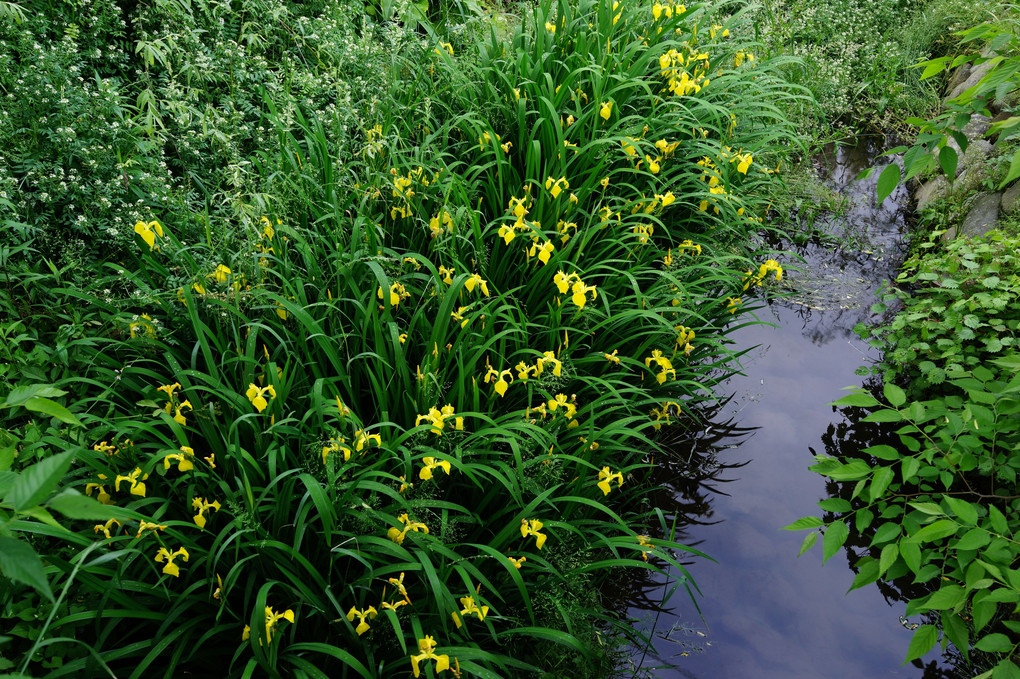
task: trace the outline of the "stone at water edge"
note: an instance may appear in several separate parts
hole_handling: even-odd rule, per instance
[[[917,211],[921,210],[932,201],[945,197],[948,193],[949,187],[949,183],[945,176],[939,175],[921,185],[917,190],[915,196],[917,204]]]
[[[955,98],[978,83],[993,67],[995,63],[989,62],[985,62],[972,68],[966,80],[954,88],[946,98],[947,101]]]
[[[1000,205],[1000,210],[1002,214],[1009,214],[1020,208],[1020,204],[1017,203],[1020,198],[1020,182],[1015,182],[1003,192]]]
[[[979,237],[994,229],[999,215],[999,208],[1002,197],[1000,193],[984,193],[979,195],[963,222],[960,229],[962,234],[966,236]]]

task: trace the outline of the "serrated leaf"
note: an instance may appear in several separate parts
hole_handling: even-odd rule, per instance
[[[35,397],[22,404],[26,409],[46,415],[57,419],[65,423],[84,428],[84,424],[72,413],[68,409],[56,402],[46,398]]]
[[[943,586],[932,594],[925,603],[925,608],[929,610],[945,610],[954,608],[966,598],[968,592],[961,586],[956,584]]]
[[[48,457],[28,467],[21,472],[8,491],[5,496],[5,500],[12,505],[16,512],[41,504],[56,489],[70,465],[74,455],[73,451],[62,453]]]
[[[880,175],[877,184],[877,204],[881,205],[897,186],[900,183],[901,173],[899,166],[894,163],[887,166]]]
[[[978,511],[974,505],[964,500],[946,495],[945,500],[949,507],[951,514],[955,516],[966,525],[976,525],[978,518]]]
[[[905,660],[902,664],[905,664],[926,655],[934,646],[938,638],[937,628],[933,625],[921,625],[914,633],[908,648]]]
[[[974,647],[979,650],[987,652],[1003,652],[1011,650],[1013,645],[1010,641],[1009,637],[1001,633],[992,633],[983,637],[975,643]]]
[[[938,161],[941,168],[947,177],[951,179],[955,176],[958,163],[958,156],[955,150],[949,146],[945,146],[939,151]]]
[[[861,479],[867,476],[872,472],[872,468],[862,460],[855,459],[838,467],[825,472],[825,475],[837,481],[847,481]]]
[[[996,532],[1003,535],[1007,535],[1009,531],[1008,523],[1005,517],[995,505],[989,504],[987,506],[989,513],[989,518],[992,525]]]
[[[891,446],[882,444],[882,445],[869,446],[862,451],[863,452],[883,460],[890,461],[898,459],[901,455],[900,452]]]
[[[906,395],[903,389],[894,384],[886,383],[883,388],[885,398],[894,408],[898,408],[906,403]]]
[[[862,508],[856,513],[855,520],[855,527],[858,532],[862,532],[870,526],[874,518],[873,512],[866,508]]]
[[[904,482],[906,482],[915,476],[920,466],[920,461],[913,457],[903,458],[901,465],[901,472]]]
[[[1005,179],[999,185],[998,190],[1002,190],[1006,186],[1020,176],[1020,149],[1014,153],[1008,172]]]
[[[974,550],[979,549],[987,545],[991,539],[989,533],[982,528],[976,527],[967,532],[954,546],[956,550]]]
[[[850,502],[841,498],[829,498],[818,502],[818,506],[822,509],[829,512],[840,513],[851,511],[852,506]]]
[[[944,633],[954,645],[966,658],[969,650],[969,637],[967,625],[957,613],[950,611],[944,611],[941,615],[941,620]]]
[[[929,542],[938,540],[955,534],[960,526],[954,521],[950,519],[940,519],[922,528],[911,537],[918,542]]]
[[[870,499],[873,503],[884,494],[893,479],[894,475],[893,469],[889,467],[880,467],[875,472],[869,489]]]
[[[1004,658],[993,668],[992,679],[1020,679],[1020,669],[1008,658]]]
[[[914,509],[933,516],[945,516],[946,514],[940,505],[930,502],[909,502],[908,505]]]
[[[849,529],[847,525],[840,520],[828,525],[823,536],[823,565],[843,546],[847,539],[849,534]]]
[[[0,406],[7,407],[13,407],[22,405],[34,398],[55,398],[65,395],[67,392],[47,384],[35,384],[15,388],[10,391],[5,399],[0,404]]]
[[[852,583],[848,591],[854,590],[872,583],[878,580],[879,576],[879,563],[870,557],[866,557],[857,563],[859,570]]]
[[[44,573],[44,564],[38,555],[27,543],[13,538],[0,536],[0,573],[12,580],[26,584],[34,588],[44,597],[53,602],[53,596]]]
[[[899,556],[898,544],[894,543],[888,543],[882,547],[879,562],[879,574],[880,576],[886,572],[896,561]]]
[[[57,512],[70,519],[91,520],[104,521],[120,515],[119,509],[103,504],[93,498],[83,495],[74,489],[67,489],[49,500],[46,504],[48,508]]]
[[[951,61],[951,57],[940,57],[916,65],[915,67],[919,67],[923,65],[925,68],[919,80],[924,80],[934,76],[946,69],[948,61]]]
[[[783,528],[785,530],[801,530],[811,528],[817,528],[825,525],[821,518],[814,516],[807,516],[800,518]]]
[[[919,546],[916,542],[902,541],[899,544],[900,555],[912,572],[916,575],[920,569],[921,561],[921,551]]]
[[[869,394],[862,392],[854,392],[830,404],[839,407],[852,406],[859,407],[872,407],[880,404],[879,402]]]
[[[815,544],[818,538],[818,532],[812,531],[805,536],[797,556],[801,556]]]

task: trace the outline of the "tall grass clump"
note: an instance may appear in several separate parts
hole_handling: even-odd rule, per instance
[[[782,266],[757,246],[780,161],[795,135],[776,102],[801,96],[778,75],[780,62],[755,58],[758,46],[738,41],[707,4],[542,3],[508,40],[422,29],[388,65],[387,88],[350,144],[344,113],[265,92],[258,120],[273,142],[242,157],[256,169],[261,215],[193,232],[196,214],[150,213],[127,227],[136,238],[122,258],[99,263],[86,286],[66,285],[60,268],[35,262],[27,240],[1,298],[16,320],[5,332],[44,327],[18,344],[4,416],[7,488],[24,488],[49,473],[52,455],[68,454],[63,482],[4,496],[3,511],[18,519],[0,532],[46,559],[47,588],[5,565],[4,607],[46,614],[2,651],[24,671],[70,675],[360,676],[593,676],[613,669],[599,636],[605,630],[641,641],[600,594],[610,578],[681,567],[672,515],[650,503],[659,436],[697,425],[697,411],[732,365],[726,331],[753,306],[757,288],[782,277]]]

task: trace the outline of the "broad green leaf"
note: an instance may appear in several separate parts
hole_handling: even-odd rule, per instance
[[[946,495],[945,500],[951,511],[960,521],[967,525],[974,525],[977,523],[978,513],[974,505],[964,500]]]
[[[851,511],[852,507],[850,502],[841,498],[829,498],[818,502],[818,506],[822,509],[829,512],[840,513]]]
[[[872,473],[872,468],[860,459],[855,459],[837,468],[825,472],[825,475],[837,481],[846,481],[860,479],[867,476]]]
[[[978,602],[976,594],[971,607],[975,632],[980,631],[992,618],[996,612],[997,606],[995,602],[982,600]]]
[[[1008,523],[1005,517],[999,509],[993,504],[988,504],[989,518],[995,531],[1002,535],[1009,535],[1010,533]]]
[[[836,521],[828,526],[824,532],[823,541],[823,564],[827,562],[845,543],[849,534],[849,529],[847,525],[841,521]]]
[[[57,512],[70,519],[93,520],[106,520],[120,515],[119,509],[109,505],[105,505],[90,497],[83,495],[74,489],[67,489],[49,500],[46,504],[48,508]]]
[[[997,664],[993,670],[992,679],[1020,679],[1020,668],[1008,658],[1004,658]]]
[[[830,404],[839,407],[851,406],[860,407],[871,407],[879,405],[879,402],[869,394],[862,392],[854,392]]]
[[[986,135],[991,135],[1003,133],[1008,135],[1014,127],[1020,125],[1020,117],[1016,116],[1010,116],[1009,118],[999,121],[992,122],[990,125]]]
[[[920,461],[913,457],[907,457],[902,460],[901,467],[901,471],[904,482],[909,481],[916,474],[920,467]]]
[[[1013,645],[1007,635],[1000,633],[992,633],[983,637],[974,644],[975,648],[982,651],[989,652],[1003,652],[1011,650]]]
[[[802,555],[812,547],[816,542],[818,538],[818,532],[812,531],[806,535],[803,541],[798,553],[798,557]]]
[[[950,519],[941,519],[925,526],[912,536],[912,539],[918,542],[929,542],[941,539],[947,537],[956,533],[960,526],[954,521]]]
[[[870,557],[866,557],[858,563],[859,570],[852,583],[848,591],[851,591],[870,584],[878,580],[880,576],[879,569],[879,563]]]
[[[985,546],[989,543],[991,538],[988,532],[984,528],[976,527],[967,532],[953,547],[958,550],[972,550],[979,549]]]
[[[894,163],[887,166],[880,175],[877,184],[877,204],[880,206],[898,185],[901,177],[901,172],[899,166]]]
[[[886,399],[892,407],[897,408],[906,403],[906,395],[903,389],[893,384],[887,383],[883,387],[885,399]]]
[[[899,411],[889,408],[885,408],[868,414],[862,421],[867,422],[873,422],[877,423],[882,422],[898,422],[903,420],[903,415]]]
[[[855,526],[858,532],[862,532],[870,526],[874,518],[874,515],[872,511],[866,508],[862,508],[856,513],[855,522]]]
[[[934,76],[946,69],[948,62],[951,61],[952,57],[941,57],[935,59],[929,60],[916,65],[915,67],[919,67],[923,65],[925,68],[919,80],[924,80]]]
[[[921,561],[921,553],[920,546],[916,543],[903,540],[899,544],[899,549],[900,555],[910,570],[916,575],[920,569]]]
[[[877,445],[866,448],[861,452],[869,454],[880,459],[889,461],[899,459],[903,453],[888,445]]]
[[[930,502],[909,502],[908,505],[913,508],[926,514],[936,516],[946,516],[945,512],[938,504]]]
[[[967,591],[961,585],[945,585],[933,593],[925,603],[925,607],[930,610],[944,610],[953,608],[966,599],[967,595]]]
[[[821,527],[824,523],[821,518],[814,516],[806,516],[798,519],[794,522],[784,527],[783,530],[798,530]]]
[[[949,146],[944,146],[939,153],[938,161],[941,168],[947,177],[951,180],[955,177],[958,163],[958,156],[955,150]]]
[[[67,392],[47,384],[37,384],[13,388],[0,404],[0,407],[13,407],[22,405],[34,398],[55,398],[65,395]]]
[[[959,614],[951,611],[942,611],[941,618],[944,633],[956,647],[966,657],[969,650],[969,636],[967,624],[962,619]]]
[[[34,588],[44,597],[53,602],[53,596],[44,573],[44,564],[38,555],[27,543],[13,538],[0,536],[0,573],[12,580],[26,584]]]
[[[870,499],[873,502],[883,496],[894,476],[893,468],[889,467],[879,467],[875,472],[869,489]]]
[[[1014,154],[1008,171],[1005,179],[999,185],[998,190],[1002,190],[1002,189],[1020,176],[1020,150],[1017,150]]]
[[[934,646],[938,638],[938,633],[937,628],[933,625],[921,625],[914,633],[908,648],[905,660],[902,664],[905,664],[921,657],[928,653]]]
[[[899,555],[898,545],[895,543],[888,543],[882,547],[879,562],[879,574],[880,576],[886,572],[896,561]]]
[[[39,397],[30,399],[22,404],[26,409],[44,414],[57,419],[67,424],[84,427],[84,424],[72,413],[63,406],[49,399]]]
[[[16,511],[21,511],[40,504],[53,492],[62,479],[70,465],[74,455],[73,450],[63,453],[51,456],[36,463],[23,470],[7,492],[4,499],[13,506]]]

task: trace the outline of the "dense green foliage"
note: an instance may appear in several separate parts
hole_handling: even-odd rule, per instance
[[[950,32],[986,19],[989,12],[998,10],[998,4],[984,0],[969,2],[958,0],[888,0],[816,2],[812,0],[766,0],[753,10],[755,23],[768,53],[791,55],[798,58],[786,68],[789,79],[811,89],[814,107],[801,112],[803,123],[813,128],[817,135],[827,138],[834,129],[839,138],[857,132],[883,130],[901,126],[904,117],[928,115],[937,106],[940,93],[932,81],[924,82],[915,66],[919,61],[941,55],[953,46],[945,38]]]
[[[1,23],[10,55],[0,78],[17,105],[4,129],[6,221],[0,331],[7,365],[0,377],[0,541],[13,548],[1,560],[0,609],[22,621],[0,641],[0,662],[32,675],[81,676],[216,673],[220,676],[391,676],[446,671],[482,676],[589,676],[612,671],[602,632],[634,635],[599,595],[609,576],[679,566],[671,513],[649,501],[660,430],[687,427],[730,366],[725,330],[754,300],[754,290],[783,274],[778,263],[753,250],[781,159],[795,136],[777,103],[798,95],[778,74],[780,61],[757,59],[706,6],[541,5],[522,23],[450,11],[429,21],[412,6],[376,5],[371,19],[361,4],[165,3],[125,9],[111,3],[26,7],[24,23]],[[46,580],[28,575],[42,557]]]

